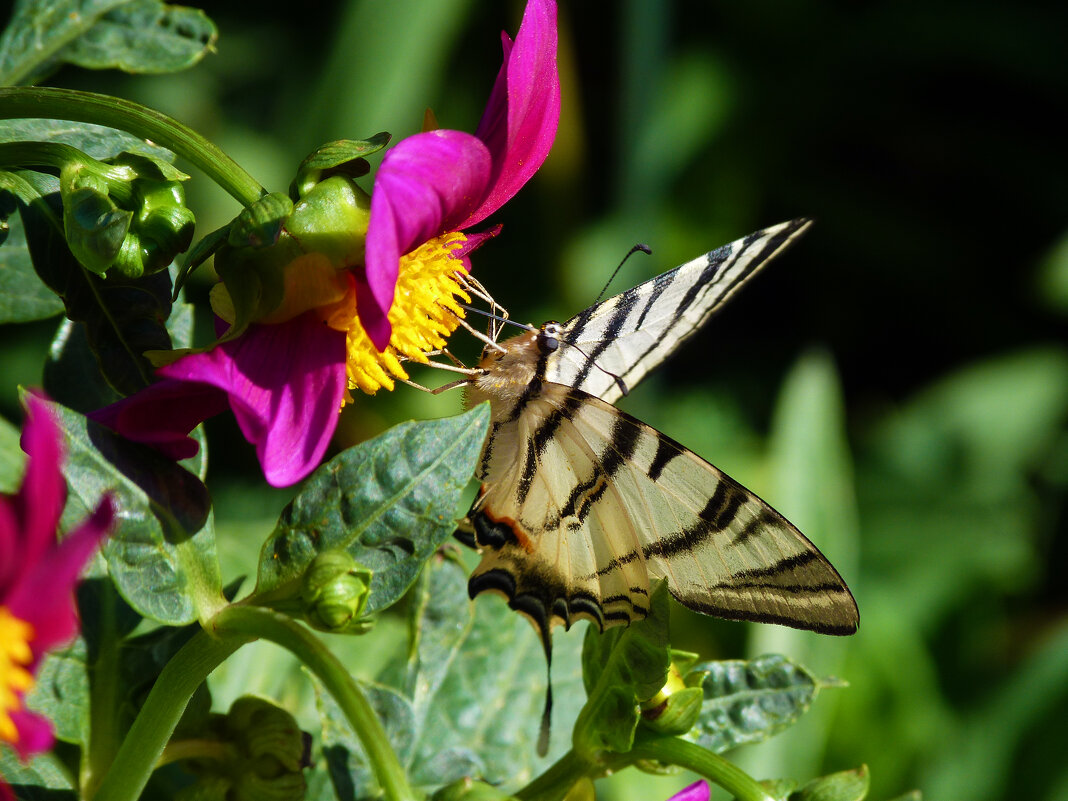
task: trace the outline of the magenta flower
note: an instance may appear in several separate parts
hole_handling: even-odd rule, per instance
[[[408,137],[387,153],[376,175],[367,240],[366,285],[358,285],[356,310],[373,343],[381,350],[389,343],[391,328],[387,315],[393,302],[401,255],[447,232],[462,231],[486,219],[516,193],[540,167],[553,144],[559,119],[560,94],[556,60],[556,6],[551,0],[529,0],[515,42],[502,32],[504,60],[475,135],[451,130],[437,130]]]
[[[53,737],[50,721],[23,708],[23,697],[33,684],[33,677],[45,653],[70,640],[79,630],[73,591],[79,575],[111,525],[113,514],[110,498],[105,497],[87,520],[59,543],[55,536],[66,498],[66,486],[61,470],[64,455],[61,434],[45,403],[31,395],[27,402],[27,418],[22,437],[22,449],[29,455],[21,488],[16,495],[0,495],[0,741],[12,745],[23,760],[52,747]]]
[[[710,797],[710,788],[706,781],[702,780],[688,786],[668,799],[666,801],[709,801]]]
[[[198,422],[231,407],[246,438],[255,446],[268,483],[281,487],[301,480],[321,462],[350,389],[393,389],[393,378],[407,378],[400,358],[426,362],[426,352],[442,347],[464,313],[455,299],[467,296],[452,275],[470,267],[467,255],[497,231],[464,234],[515,195],[544,162],[555,136],[561,106],[556,60],[556,8],[553,0],[529,0],[515,42],[502,33],[504,59],[476,134],[440,129],[408,137],[387,153],[376,175],[362,262],[337,264],[333,279],[317,272],[320,282],[310,294],[322,303],[303,303],[302,314],[273,324],[253,323],[239,336],[204,353],[192,353],[157,371],[164,380],[91,416],[131,439],[150,444],[175,459],[191,456],[198,446],[186,436]]]

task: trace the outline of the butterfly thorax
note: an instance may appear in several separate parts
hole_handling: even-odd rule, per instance
[[[549,322],[536,331],[529,331],[500,343],[500,349],[488,347],[478,363],[482,373],[474,378],[467,388],[467,406],[473,406],[485,400],[502,401],[509,406],[520,401],[524,396],[530,394],[531,385],[544,379],[546,358],[559,347],[558,331],[560,326],[555,322]]]

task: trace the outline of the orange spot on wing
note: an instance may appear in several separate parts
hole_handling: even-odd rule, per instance
[[[489,507],[485,507],[481,510],[493,523],[507,525],[513,533],[520,547],[529,554],[533,554],[535,550],[534,545],[529,537],[517,521],[512,518],[504,516],[500,517],[496,516]]]

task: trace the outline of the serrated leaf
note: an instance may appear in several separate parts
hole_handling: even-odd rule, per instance
[[[168,6],[155,0],[55,0],[47,2],[24,0],[18,3],[0,42],[0,85],[15,85],[35,82],[66,61],[88,68],[117,68],[132,72],[168,72],[183,69],[197,62],[211,49],[217,34],[211,21],[199,11],[178,6]]]
[[[342,549],[373,572],[366,613],[378,611],[396,602],[412,583],[424,563],[453,532],[460,497],[474,470],[487,431],[488,409],[480,406],[462,415],[445,419],[404,423],[367,442],[347,450],[316,470],[284,512],[262,551],[256,593],[285,598],[294,598],[305,569],[321,551]]]
[[[65,436],[68,454],[64,472],[72,495],[69,503],[81,517],[98,504],[104,493],[111,493],[115,506],[115,523],[103,549],[110,575],[122,596],[139,614],[167,625],[182,625],[196,620],[198,607],[213,604],[221,595],[221,582],[215,550],[213,526],[209,525],[210,500],[205,487],[195,476],[150,448],[134,444],[56,403],[47,404]]]
[[[862,801],[867,797],[870,781],[867,765],[862,765],[859,769],[839,772],[812,780],[790,795],[789,801]]]
[[[153,367],[143,355],[146,350],[169,350],[171,343],[165,324],[171,312],[171,277],[165,272],[128,280],[114,277],[103,279],[86,271],[72,255],[54,222],[63,216],[55,195],[45,198],[52,210],[52,219],[36,204],[21,207],[21,214],[27,230],[29,249],[39,276],[62,299],[69,319],[84,323],[89,347],[96,356],[106,381],[122,395],[130,395],[151,383]]]
[[[710,662],[695,666],[694,670],[709,671],[703,683],[704,701],[700,715],[690,736],[700,745],[718,754],[738,745],[763,741],[793,724],[808,709],[821,685],[806,669],[780,655],[765,655],[749,661],[737,660]]]
[[[39,754],[27,764],[22,764],[13,749],[5,747],[0,749],[0,775],[11,787],[18,801],[77,801],[77,795],[71,778],[58,758],[52,753]]]
[[[576,721],[573,734],[573,745],[576,752],[594,758],[599,751],[608,750],[623,754],[631,749],[640,715],[638,703],[655,695],[664,686],[670,663],[670,653],[668,645],[668,594],[666,582],[658,582],[650,595],[650,611],[647,617],[624,628],[612,628],[602,634],[592,627],[587,630],[582,656],[583,679],[589,696]]]

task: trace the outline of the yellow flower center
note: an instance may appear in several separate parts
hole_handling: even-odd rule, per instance
[[[410,253],[401,257],[394,301],[388,315],[392,328],[391,338],[386,350],[378,352],[356,317],[355,298],[353,293],[331,311],[326,321],[333,328],[346,331],[348,388],[373,394],[380,388],[394,390],[394,379],[408,379],[400,357],[423,363],[428,363],[427,352],[445,347],[448,337],[458,326],[464,312],[457,299],[470,303],[470,298],[453,275],[463,270],[461,262],[451,256],[452,252],[461,247],[466,238],[462,233],[452,232],[428,241]],[[351,395],[343,402],[351,402]]]
[[[33,628],[31,624],[12,615],[6,607],[0,605],[0,741],[18,743],[19,733],[9,714],[22,708],[19,693],[25,693],[33,687],[33,677],[25,668],[32,660],[32,653],[29,643],[33,636]]]

